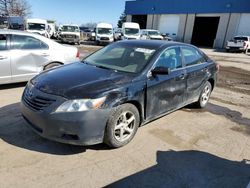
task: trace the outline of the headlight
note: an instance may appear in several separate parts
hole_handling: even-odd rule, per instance
[[[101,97],[103,98],[93,99],[88,99],[70,100],[65,102],[57,108],[56,113],[65,112],[80,112],[90,110],[97,109],[103,104],[106,99],[106,97]]]

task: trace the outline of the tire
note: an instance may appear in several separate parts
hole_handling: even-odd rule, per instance
[[[44,67],[44,70],[46,70],[59,66],[61,66],[61,64],[59,63],[51,63],[47,65]]]
[[[200,95],[199,100],[194,104],[199,108],[205,108],[210,98],[211,92],[212,92],[212,88],[211,83],[207,81],[204,86]]]
[[[138,129],[140,121],[140,118],[139,113],[137,109],[134,105],[130,104],[124,104],[119,106],[111,113],[111,114],[106,127],[104,139],[104,143],[108,145],[113,148],[118,148],[123,146],[129,143],[134,137]]]

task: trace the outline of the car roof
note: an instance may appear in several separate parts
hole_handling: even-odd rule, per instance
[[[165,47],[178,46],[193,46],[185,43],[171,41],[157,40],[125,40],[123,41],[119,41],[118,43],[131,45],[145,47],[143,48],[158,49],[160,48],[163,47],[167,48]]]

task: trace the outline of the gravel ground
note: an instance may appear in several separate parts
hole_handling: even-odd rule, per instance
[[[19,105],[21,95],[25,84],[15,84],[0,87],[0,178],[1,188],[8,187],[98,187],[168,187],[172,188],[187,187],[219,187],[246,188],[250,180],[250,56],[243,54],[230,54],[204,49],[207,54],[216,60],[221,66],[218,85],[212,95],[209,105],[201,111],[191,107],[186,107],[141,127],[133,141],[123,148],[112,150],[102,144],[90,147],[72,146],[48,141],[33,133],[26,125],[20,114]],[[79,48],[83,56],[101,47],[81,45]]]

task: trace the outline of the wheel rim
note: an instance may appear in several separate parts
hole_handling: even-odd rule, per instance
[[[208,85],[204,88],[201,98],[201,102],[204,106],[208,101],[210,96],[210,91],[211,93],[210,87]]]
[[[119,142],[123,142],[129,139],[132,135],[134,131],[135,127],[135,115],[131,112],[126,111],[128,112],[123,112],[119,117],[117,121],[114,129],[114,133],[115,139],[119,141]]]

